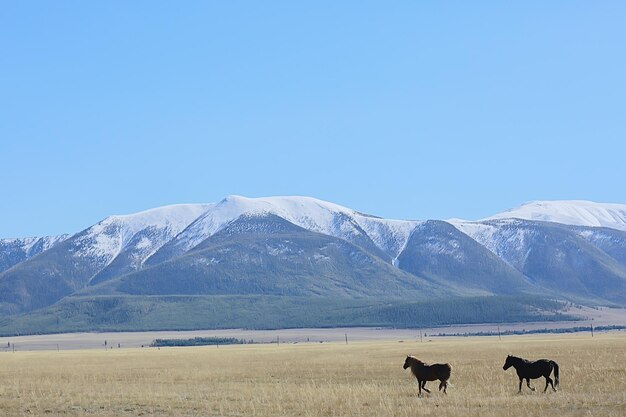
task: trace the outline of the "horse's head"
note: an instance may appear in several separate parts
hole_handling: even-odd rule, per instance
[[[407,369],[411,365],[413,358],[411,356],[407,355],[407,356],[404,363],[403,368],[403,369]]]
[[[413,365],[417,365],[419,366],[424,364],[422,361],[417,358],[413,356],[407,355],[404,365],[403,364],[403,369],[407,369],[409,367]]]
[[[505,363],[503,367],[503,371],[504,369],[505,371],[513,365],[513,359],[514,357],[510,355],[508,355],[506,359]]]

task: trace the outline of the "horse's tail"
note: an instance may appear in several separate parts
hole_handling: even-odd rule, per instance
[[[553,366],[555,379],[554,383],[555,387],[559,385],[559,368],[558,364],[554,361],[550,361],[551,365]]]

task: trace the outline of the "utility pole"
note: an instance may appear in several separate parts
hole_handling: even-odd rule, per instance
[[[591,335],[593,339],[594,336],[594,332],[593,325],[591,322]]]
[[[345,342],[347,346],[348,344],[348,337],[346,332],[345,334]]]
[[[501,327],[497,326],[498,332],[499,340],[501,340],[501,335],[500,328]]]

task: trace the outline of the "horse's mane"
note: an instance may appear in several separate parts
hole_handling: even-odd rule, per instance
[[[512,355],[508,355],[508,358],[514,359],[516,362],[521,363],[529,363],[532,362],[528,360],[521,357],[516,356]]]
[[[413,356],[407,356],[408,360],[409,358],[412,364],[421,365],[425,365],[425,363],[417,358]]]

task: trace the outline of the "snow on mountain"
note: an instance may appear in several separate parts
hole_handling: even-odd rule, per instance
[[[76,256],[89,259],[94,268],[103,268],[109,265],[115,268],[104,275],[142,268],[146,259],[151,265],[187,252],[243,215],[252,216],[275,215],[305,229],[343,239],[363,247],[382,251],[378,254],[397,265],[397,259],[404,249],[412,233],[423,221],[391,220],[367,215],[343,206],[309,197],[287,196],[252,198],[229,196],[217,203],[207,204],[185,204],[160,207],[128,215],[115,215],[107,218],[73,237],[70,251]],[[519,207],[477,222],[454,220],[447,221],[511,264],[517,264],[522,259],[511,259],[503,252],[521,254],[516,248],[524,248],[526,229],[518,227],[506,228],[507,232],[503,232],[503,226],[518,219],[547,221],[582,226],[603,226],[626,231],[626,205],[596,203],[585,201],[547,201],[527,203]],[[57,241],[39,241],[34,239],[22,239],[20,245],[26,253],[36,246],[43,252]],[[64,240],[67,236],[57,239]]]
[[[167,242],[173,238],[207,210],[212,205],[208,204],[181,204],[156,208],[128,215],[114,215],[109,217],[80,233],[74,243],[76,256],[93,258],[98,263],[106,265],[124,251],[132,251],[138,263],[142,262]]]
[[[478,222],[456,221],[447,221],[459,230],[467,235],[502,259],[510,265],[521,271],[524,262],[528,245],[529,235],[534,232],[524,225],[523,221],[516,219],[502,219],[497,220]]]
[[[14,265],[38,254],[67,239],[70,236],[67,234],[56,236],[34,237],[20,238],[0,239],[0,272],[6,270]]]
[[[447,289],[450,282],[458,291],[501,293],[527,288],[601,300],[623,300],[626,295],[626,254],[626,206],[573,201],[530,203],[483,221],[422,221],[390,220],[367,215],[342,206],[308,197],[291,196],[256,198],[230,196],[217,203],[164,206],[133,214],[111,216],[70,237],[0,240],[0,309],[13,312],[39,308],[90,286],[99,290],[118,279],[162,263],[162,291],[186,291],[184,284],[178,288],[177,279],[192,279],[194,275],[192,261],[198,259],[230,274],[229,266],[220,262],[215,252],[233,244],[240,252],[229,260],[234,265],[243,258],[278,262],[274,258],[285,257],[290,246],[279,239],[289,238],[290,244],[304,234],[307,242],[342,239],[341,243],[365,263],[380,263],[387,272],[400,273],[389,264],[417,277],[427,277]],[[330,262],[328,272],[349,264],[341,252],[324,252],[329,246],[303,246],[309,251],[307,265],[320,266],[317,261]],[[246,268],[254,276],[265,274],[274,280],[273,269],[258,269],[248,262]],[[276,245],[264,247],[263,242],[277,238]],[[192,269],[171,270],[172,265],[183,265]],[[324,235],[320,236],[303,232],[301,228]]]
[[[412,231],[420,222],[415,221],[389,220],[366,215],[339,205],[309,197],[287,196],[252,198],[237,196],[229,196],[211,207],[168,245],[173,254],[181,254],[191,249],[244,214],[254,216],[269,214],[275,215],[308,230],[352,241],[354,236],[367,235],[376,246],[393,258],[397,257]]]
[[[575,230],[578,236],[592,244],[612,257],[616,260],[626,266],[626,231],[622,231],[609,228],[576,227]]]
[[[529,227],[524,221],[541,221],[557,223],[573,226],[594,228],[603,227],[626,231],[626,205],[593,202],[581,200],[569,200],[565,201],[535,201],[526,203],[520,206],[479,221],[470,221],[458,219],[451,219],[447,221],[510,264],[519,268],[523,263],[529,239],[535,231],[533,227]],[[592,229],[586,229],[579,232],[580,236],[598,246],[602,238]]]
[[[0,244],[4,247],[10,247],[19,248],[25,255],[32,256],[35,254],[46,250],[58,243],[59,243],[67,239],[71,235],[67,234],[63,234],[56,236],[33,237],[21,238],[16,238],[0,239]]]
[[[545,221],[579,226],[602,227],[606,227],[626,231],[626,205],[621,204],[599,203],[581,200],[568,200],[566,201],[535,201],[526,203],[516,208],[492,216],[483,220],[488,220],[510,218],[515,218],[538,221]]]
[[[417,221],[397,220],[376,218],[376,217],[363,216],[357,213],[356,220],[378,247],[391,256],[393,262],[396,267],[398,257],[404,249],[408,241],[411,234],[416,227],[424,223],[424,221]]]

